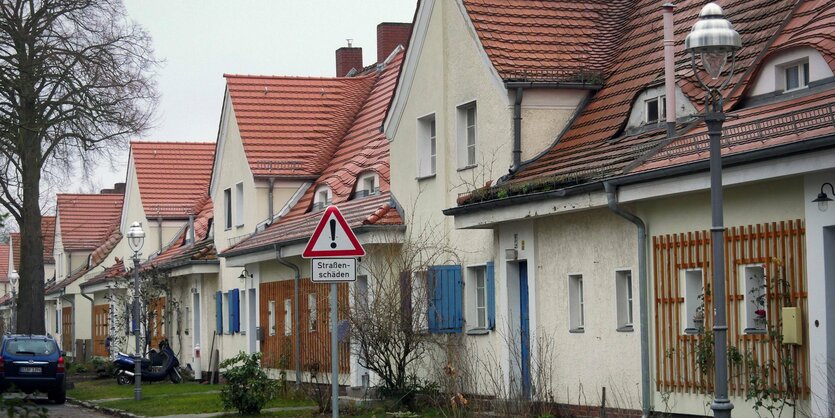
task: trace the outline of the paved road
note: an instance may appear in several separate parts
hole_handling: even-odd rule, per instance
[[[37,397],[34,399],[37,406],[46,409],[49,417],[68,418],[99,418],[112,417],[95,411],[67,403],[63,405],[57,405],[48,400],[44,397]],[[6,417],[6,413],[0,410],[0,417]]]

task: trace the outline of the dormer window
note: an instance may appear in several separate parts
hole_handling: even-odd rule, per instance
[[[664,95],[652,98],[645,101],[645,124],[656,124],[667,118],[666,117],[666,102]]]
[[[357,182],[354,198],[359,198],[379,194],[379,178],[376,172],[368,172],[360,175]]]
[[[313,211],[321,210],[328,206],[332,203],[332,194],[331,189],[327,186],[321,186],[316,189],[314,196],[313,207]]]
[[[798,89],[809,86],[809,66],[808,59],[801,62],[796,62],[782,67],[782,70],[784,78],[784,91],[789,91]]]

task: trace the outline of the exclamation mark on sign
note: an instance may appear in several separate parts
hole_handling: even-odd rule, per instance
[[[336,224],[336,220],[332,218],[329,222],[331,234],[330,233],[331,241],[332,241],[330,245],[331,248],[334,249],[337,247],[335,240]]]

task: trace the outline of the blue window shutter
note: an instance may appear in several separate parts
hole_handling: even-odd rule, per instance
[[[229,319],[229,332],[234,333],[239,332],[239,292],[237,288],[231,289],[228,293],[228,297],[229,311],[228,315]]]
[[[223,325],[222,293],[221,291],[216,291],[216,328],[218,336],[223,334]]]
[[[232,298],[231,298],[234,302],[234,308],[232,309],[234,317],[234,322],[232,326],[233,332],[240,333],[240,292],[237,288],[232,290]]]
[[[429,328],[432,333],[451,333],[460,332],[463,328],[463,317],[462,306],[463,284],[461,266],[456,265],[452,266],[435,266],[429,269],[430,291],[431,297],[429,307]]]
[[[495,329],[496,316],[495,297],[495,273],[494,262],[490,261],[486,263],[486,284],[487,323],[487,327],[492,330]]]

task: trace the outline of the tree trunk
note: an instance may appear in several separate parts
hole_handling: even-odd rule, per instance
[[[45,334],[44,305],[44,273],[43,240],[41,224],[42,218],[40,211],[40,183],[41,175],[39,162],[41,152],[38,137],[30,132],[23,132],[21,136],[22,160],[22,185],[23,191],[20,257],[19,275],[20,275],[17,309],[17,325],[16,332],[28,334]]]

